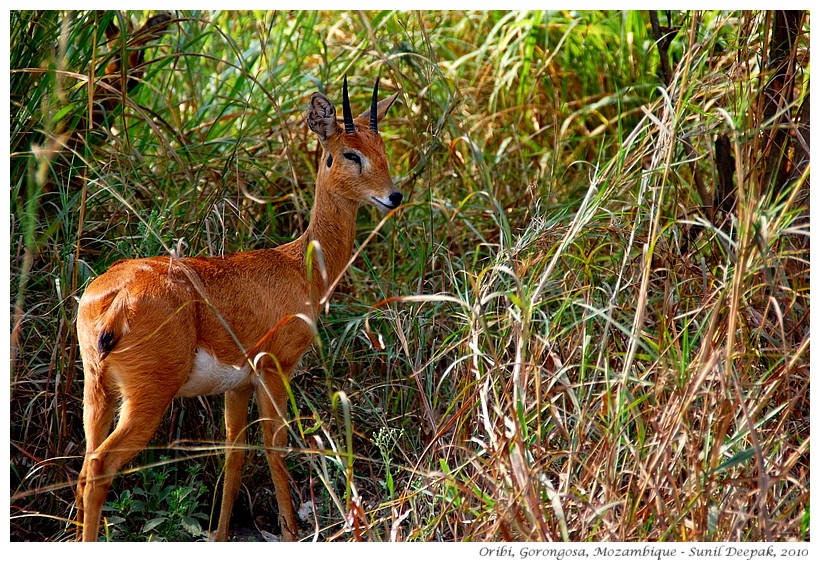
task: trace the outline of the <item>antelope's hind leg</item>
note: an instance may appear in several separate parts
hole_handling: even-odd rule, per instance
[[[85,511],[83,498],[89,474],[91,453],[95,451],[104,441],[110,432],[113,420],[117,399],[116,393],[105,387],[104,379],[100,374],[100,368],[95,368],[90,365],[85,365],[84,370],[86,374],[84,382],[83,413],[83,419],[86,443],[86,452],[78,480],[76,492],[77,518],[77,539],[79,540],[83,535]]]
[[[146,447],[156,432],[165,411],[176,393],[176,388],[154,388],[152,394],[136,396],[124,394],[120,418],[114,431],[97,447],[88,447],[81,477],[83,521],[83,541],[92,542],[97,540],[103,504],[114,477],[124,465]],[[92,424],[91,431],[96,427],[102,428],[101,424]]]

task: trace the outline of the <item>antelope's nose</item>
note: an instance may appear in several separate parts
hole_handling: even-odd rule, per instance
[[[398,207],[401,203],[403,199],[403,194],[397,191],[395,191],[389,195],[389,200],[393,208]]]

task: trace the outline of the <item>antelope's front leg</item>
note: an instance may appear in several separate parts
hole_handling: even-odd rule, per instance
[[[276,492],[283,541],[291,541],[298,540],[298,526],[291,495],[288,472],[285,463],[285,448],[287,444],[287,425],[284,418],[287,414],[287,393],[282,379],[289,377],[289,372],[283,375],[275,372],[265,374],[264,383],[259,385],[256,392],[263,429],[264,437],[264,446]]]

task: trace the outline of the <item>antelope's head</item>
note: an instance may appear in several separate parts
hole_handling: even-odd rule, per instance
[[[312,95],[306,117],[309,127],[318,137],[324,151],[317,177],[317,187],[324,186],[335,196],[358,204],[369,203],[386,212],[399,206],[403,197],[397,190],[390,175],[384,143],[378,131],[378,123],[398,97],[400,91],[378,102],[378,78],[375,85],[370,109],[353,119],[348,96],[346,76],[343,87],[343,127],[336,121],[336,109],[326,96],[317,92]]]

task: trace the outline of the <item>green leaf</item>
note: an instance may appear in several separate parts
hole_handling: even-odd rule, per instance
[[[167,521],[167,517],[158,517],[147,521],[142,530],[145,533],[149,532],[156,528],[164,522]]]
[[[193,536],[198,536],[202,534],[202,528],[197,520],[190,517],[182,517],[182,526],[187,532]]]
[[[715,471],[718,472],[725,470],[739,464],[743,464],[744,463],[754,456],[755,452],[753,448],[749,448],[739,452],[719,465]]]

